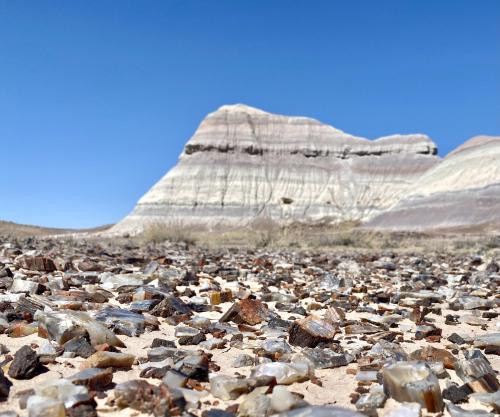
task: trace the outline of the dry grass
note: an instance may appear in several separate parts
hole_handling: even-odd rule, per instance
[[[306,226],[297,224],[286,226],[280,226],[276,223],[268,219],[261,219],[247,227],[212,231],[202,230],[191,230],[187,233],[185,227],[180,234],[181,238],[168,239],[174,241],[189,240],[202,247],[217,248],[231,247],[236,248],[282,250],[362,251],[361,252],[391,250],[401,252],[427,253],[445,252],[464,253],[468,252],[487,253],[493,251],[500,251],[500,236],[486,236],[482,234],[436,234],[408,232],[387,232],[373,231],[359,228],[357,223],[323,224]],[[187,234],[188,238],[183,237]]]
[[[139,237],[140,242],[146,244],[158,244],[168,241],[174,243],[184,243],[191,246],[196,244],[196,237],[193,229],[180,224],[168,224],[158,221],[154,221],[147,225]]]

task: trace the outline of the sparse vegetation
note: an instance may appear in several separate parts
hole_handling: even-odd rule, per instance
[[[167,224],[160,221],[154,221],[147,225],[139,237],[142,242],[147,244],[149,243],[158,244],[167,241],[174,243],[184,243],[191,246],[196,244],[196,238],[192,228],[187,227],[181,224]]]

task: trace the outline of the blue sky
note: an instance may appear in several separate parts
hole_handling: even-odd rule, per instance
[[[0,219],[33,224],[66,227],[89,227],[117,221],[133,209],[134,203],[176,162],[180,151],[205,115],[224,104],[241,102],[273,112],[314,117],[347,132],[372,139],[386,134],[420,132],[428,134],[439,146],[441,156],[475,134],[500,134],[500,0],[357,0],[331,1],[229,0],[129,1],[125,0],[19,1],[0,0],[0,140],[2,160]]]

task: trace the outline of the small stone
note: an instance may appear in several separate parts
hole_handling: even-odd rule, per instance
[[[455,369],[457,376],[475,392],[494,392],[500,390],[500,384],[493,369],[486,359],[482,357],[470,357],[464,360],[457,361],[455,365]]]
[[[53,400],[62,401],[66,408],[70,408],[78,404],[90,401],[90,397],[86,387],[75,385],[66,379],[58,379],[54,380],[47,380],[40,383],[35,386],[35,392],[36,396]],[[29,398],[28,403],[29,405]]]
[[[10,290],[13,293],[20,293],[35,294],[39,293],[40,289],[40,287],[39,283],[18,278],[14,279],[11,287]]]
[[[111,327],[114,329],[115,333],[124,334],[128,336],[138,336],[146,331],[146,327],[149,330],[157,330],[159,323],[155,322],[149,321],[141,314],[135,313],[134,312],[119,308],[112,308],[108,307],[101,310],[94,314],[94,318],[98,321],[106,324],[107,327]]]
[[[39,370],[40,364],[38,356],[36,352],[29,346],[25,345],[18,350],[14,355],[14,359],[10,365],[8,372],[9,376],[15,379],[30,379],[36,375]]]
[[[302,352],[306,358],[310,360],[313,364],[315,369],[322,369],[335,368],[339,367],[346,366],[355,359],[353,356],[348,354],[339,354],[335,352],[330,349],[324,349],[316,348],[312,349],[306,348]]]
[[[62,310],[54,312],[46,312],[38,311],[36,315],[38,322],[39,335],[55,341],[60,345],[64,344],[75,337],[89,334],[91,345],[96,346],[106,343],[112,346],[119,347],[125,347],[122,341],[116,337],[116,335],[102,324],[94,319],[86,313],[81,311]]]
[[[97,411],[96,410],[93,405],[87,404],[81,404],[74,407],[67,409],[67,417],[98,417]]]
[[[209,294],[210,302],[213,305],[217,305],[225,302],[229,302],[233,299],[231,290],[225,290],[221,291],[214,291]]]
[[[188,317],[192,315],[192,310],[179,298],[172,296],[167,296],[149,312],[151,315],[165,318],[173,316],[182,316],[184,315]]]
[[[36,395],[28,398],[27,408],[29,417],[66,417],[66,410],[63,401],[37,396]]]
[[[239,354],[235,359],[234,358],[233,367],[238,368],[242,367],[253,366],[256,364],[256,360],[254,356],[246,354]]]
[[[168,389],[165,385],[155,386],[143,380],[132,380],[116,385],[114,392],[114,403],[119,409],[123,409],[129,407],[144,413],[154,414],[156,416],[180,415],[184,410],[186,403],[185,399],[180,392]]]
[[[152,342],[150,347],[153,348],[161,347],[176,348],[176,345],[174,341],[158,338],[154,338]]]
[[[474,346],[480,348],[492,347],[493,346],[500,347],[500,333],[489,333],[484,335],[476,336],[474,339]]]
[[[101,368],[88,368],[69,377],[68,380],[74,384],[79,385],[84,385],[89,389],[93,391],[103,389],[110,385],[113,380],[113,369],[111,368],[99,369]]]
[[[30,270],[42,272],[52,272],[56,270],[56,266],[53,260],[50,258],[42,256],[26,256],[21,259],[20,263],[21,267]]]
[[[325,343],[333,341],[337,331],[336,327],[330,323],[313,316],[306,317],[308,318],[295,321],[292,325],[289,331],[289,341],[291,345],[314,348],[320,343],[325,342]]]
[[[227,342],[227,340],[219,338],[213,338],[200,342],[199,345],[202,349],[211,350],[218,349],[222,349],[226,346]]]
[[[253,299],[243,299],[233,304],[225,314],[219,320],[221,323],[226,322],[233,321],[234,323],[241,324],[255,325],[267,320],[269,317],[269,311],[262,301]]]
[[[210,391],[213,396],[219,398],[223,400],[233,400],[239,397],[240,395],[249,391],[249,385],[248,380],[242,379],[221,375],[214,375],[209,378],[210,386]]]
[[[3,371],[0,367],[0,400],[8,398],[10,390],[10,388],[12,384],[5,376]]]
[[[368,416],[378,417],[377,409],[383,407],[387,399],[386,395],[384,393],[382,389],[370,393],[364,394],[359,398],[355,405],[357,410]]]
[[[278,385],[273,388],[273,391],[271,397],[271,408],[276,412],[282,412],[290,410],[303,401],[295,395],[290,392],[285,386]]]
[[[180,372],[175,370],[168,370],[165,375],[162,379],[162,382],[166,385],[171,388],[180,388],[185,386],[188,380],[188,377]]]
[[[440,386],[436,377],[425,363],[419,362],[395,362],[384,367],[382,372],[383,376],[384,390],[394,399],[401,402],[416,402],[420,404],[430,412],[440,412],[443,408],[443,404]]]
[[[184,336],[179,338],[178,340],[178,344],[181,345],[197,345],[201,342],[206,340],[206,336],[203,332],[199,332],[192,336]]]
[[[383,416],[385,417],[421,417],[421,405],[417,403],[403,403],[396,409],[390,411]]]
[[[476,393],[471,395],[471,399],[472,399],[481,403],[489,407],[491,407],[496,411],[494,412],[500,413],[500,391],[497,391],[493,393]]]
[[[432,325],[421,325],[416,327],[415,339],[417,340],[421,340],[427,337],[432,336],[436,336],[440,337],[442,333],[442,329],[440,329]]]
[[[473,391],[466,385],[459,386],[459,385],[454,383],[450,383],[442,392],[443,398],[450,401],[455,404],[466,400]]]
[[[446,406],[449,413],[451,417],[494,417],[494,415],[486,411],[482,410],[465,410],[460,407],[450,403],[449,402]]]
[[[466,343],[466,340],[462,337],[456,333],[453,333],[446,339],[449,340],[449,341],[458,345],[462,345]]]
[[[64,348],[65,352],[73,352],[75,355],[86,359],[96,352],[96,351],[90,344],[85,336],[77,336],[64,344]]]
[[[451,353],[444,349],[441,349],[430,346],[425,347],[417,350],[410,354],[410,359],[421,361],[435,362],[437,361],[442,362],[447,369],[454,369],[455,363],[457,362],[457,358],[452,355]]]
[[[106,368],[110,367],[119,368],[131,368],[135,360],[135,356],[131,354],[122,353],[105,351],[98,351],[90,356],[82,365],[82,369],[93,368]]]
[[[355,335],[372,334],[380,332],[384,330],[383,328],[377,326],[366,324],[354,324],[350,325],[346,325],[344,329],[346,334],[349,335]]]
[[[258,387],[248,394],[245,398],[240,404],[238,408],[238,416],[245,417],[259,417],[268,415],[270,407],[271,399],[264,394],[268,391],[268,387]]]
[[[311,371],[308,364],[304,362],[298,362],[291,364],[280,362],[272,362],[259,365],[251,371],[251,376],[256,378],[264,376],[273,377],[275,378],[277,383],[287,385],[294,382],[306,380],[310,377]]]

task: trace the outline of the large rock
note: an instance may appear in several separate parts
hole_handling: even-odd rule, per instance
[[[213,226],[218,224],[245,225],[260,217],[283,223],[295,221],[308,222],[320,220],[347,221],[365,221],[387,210],[409,193],[418,179],[439,162],[435,144],[425,135],[393,135],[372,141],[350,135],[313,119],[302,117],[290,117],[272,114],[243,105],[222,106],[205,118],[193,136],[186,145],[177,165],[171,170],[141,198],[132,213],[112,229],[117,232],[139,231],[148,224],[156,221]]]
[[[411,190],[408,195],[392,208],[368,222],[367,227],[398,230],[459,229],[474,231],[484,229],[495,230],[500,228],[500,137],[478,136],[468,141],[447,156],[441,163],[437,164],[423,175]]]

